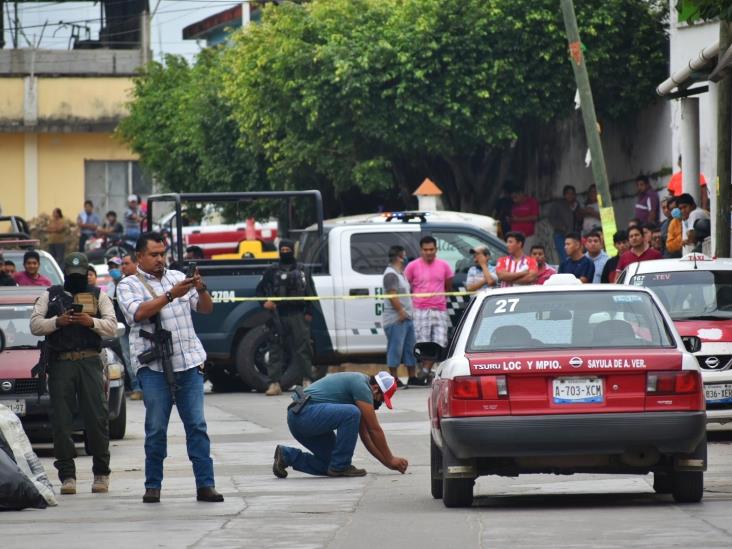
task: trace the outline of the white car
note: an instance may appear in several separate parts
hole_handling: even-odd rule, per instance
[[[470,303],[447,350],[434,343],[417,343],[415,351],[424,359],[439,361],[428,404],[431,427],[431,492],[448,507],[471,506],[474,481],[478,476],[547,473],[653,474],[656,493],[671,493],[677,502],[699,502],[703,494],[703,472],[706,467],[706,420],[701,372],[692,352],[701,342],[694,336],[683,342],[654,293],[646,289],[623,286],[580,284],[573,276],[560,274],[550,278],[543,286],[514,287],[480,292]]]
[[[701,350],[695,353],[703,373],[708,423],[732,423],[732,258],[715,259],[698,253],[675,259],[665,259],[630,264],[618,279],[618,283],[649,288],[653,290],[668,312],[681,336],[698,336],[701,340]]]

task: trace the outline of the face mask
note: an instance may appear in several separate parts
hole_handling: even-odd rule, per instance
[[[64,284],[64,288],[68,291],[73,294],[83,292],[87,290],[88,286],[88,280],[86,275],[72,274],[66,277]]]
[[[280,262],[284,264],[291,264],[295,262],[294,253],[292,252],[281,252],[280,255]]]
[[[672,218],[676,219],[680,219],[682,218],[682,214],[680,209],[678,208],[673,208],[671,212]]]
[[[115,282],[121,280],[122,276],[122,273],[120,269],[113,268],[115,269],[109,269],[109,274],[111,277]]]

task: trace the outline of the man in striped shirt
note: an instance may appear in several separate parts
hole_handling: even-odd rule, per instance
[[[501,282],[501,287],[509,287],[515,285],[526,285],[533,284],[538,277],[538,267],[535,259],[524,254],[525,235],[520,232],[509,232],[506,236],[506,242],[509,255],[501,257],[498,261],[496,268],[496,273],[498,278]]]

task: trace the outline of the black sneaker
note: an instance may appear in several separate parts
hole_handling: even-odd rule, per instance
[[[396,379],[397,389],[405,389],[409,387],[401,381],[397,376]]]
[[[414,377],[409,377],[407,382],[408,386],[425,387],[429,384],[427,377],[422,378]]]
[[[328,469],[327,475],[331,477],[361,477],[367,474],[367,470],[357,468],[352,465],[350,465],[347,469],[341,470]]]
[[[287,466],[284,459],[280,445],[277,445],[275,451],[274,456],[274,460],[272,469],[275,476],[279,478],[285,478],[289,475],[286,469]]]

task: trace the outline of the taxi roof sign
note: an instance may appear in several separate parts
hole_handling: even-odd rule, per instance
[[[551,276],[544,284],[544,286],[571,285],[582,285],[582,282],[572,274],[566,273],[559,273]]]
[[[679,260],[684,261],[691,261],[695,262],[706,261],[713,261],[715,258],[707,256],[701,253],[692,252],[684,256]]]

